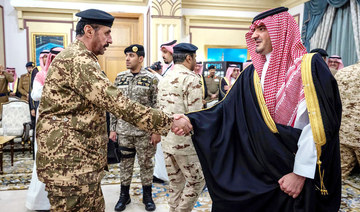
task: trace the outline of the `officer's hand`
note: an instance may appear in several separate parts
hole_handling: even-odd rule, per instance
[[[174,114],[174,121],[172,125],[171,129],[173,133],[179,136],[181,136],[189,134],[192,129],[192,126],[189,119],[183,114]]]
[[[31,116],[35,117],[36,113],[35,114],[35,109],[32,109],[31,112]]]
[[[306,177],[300,176],[294,173],[289,173],[281,178],[278,182],[280,186],[280,189],[290,196],[294,198],[297,198],[299,194],[300,194],[303,188]]]
[[[109,139],[115,142],[118,140],[116,140],[117,136],[117,133],[115,131],[111,131],[109,135]]]
[[[158,142],[159,143],[161,140],[161,136],[157,134],[152,134],[150,142],[152,145],[156,146]]]

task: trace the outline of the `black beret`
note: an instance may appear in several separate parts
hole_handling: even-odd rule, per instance
[[[32,62],[27,62],[26,65],[26,67],[33,67],[34,65],[34,63]]]
[[[310,53],[317,53],[315,52],[319,53],[322,57],[324,57],[328,56],[327,52],[325,52],[327,51],[321,48],[317,48],[312,50],[311,49]]]
[[[279,8],[275,8],[264,12],[259,14],[256,16],[254,18],[252,22],[253,23],[258,20],[264,19],[265,18],[269,16],[270,16],[283,12],[288,11],[288,8],[284,7],[277,7]]]
[[[75,14],[77,15],[75,16],[81,17],[81,22],[85,22],[91,24],[98,24],[110,27],[112,26],[114,19],[114,18],[112,15],[101,10],[93,9],[87,9],[89,10],[85,10]]]
[[[212,69],[216,69],[214,65],[212,65],[208,67],[208,70]]]
[[[179,53],[195,53],[198,48],[194,45],[189,43],[180,43],[176,45],[172,48],[174,49],[174,54]]]
[[[177,41],[178,40],[173,40],[173,41],[166,43],[162,44],[160,47],[166,46],[170,46],[176,43]]]
[[[127,54],[125,53],[131,52],[135,53],[139,56],[145,56],[144,47],[142,45],[136,44],[132,44],[134,45],[131,45],[124,49],[124,53]]]

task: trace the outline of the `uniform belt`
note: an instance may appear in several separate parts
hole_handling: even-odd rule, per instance
[[[7,96],[8,93],[0,93],[0,97]]]

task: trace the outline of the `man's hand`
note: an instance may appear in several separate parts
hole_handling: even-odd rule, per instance
[[[229,90],[230,87],[227,85],[225,85],[224,88],[224,90],[227,90],[225,91]]]
[[[31,112],[31,116],[35,117],[36,113],[35,109],[32,109]]]
[[[157,134],[152,134],[150,142],[152,145],[156,146],[158,142],[159,143],[161,140],[161,136]]]
[[[117,138],[117,133],[115,131],[111,131],[109,135],[109,139],[115,142],[118,140],[116,140]]]
[[[297,198],[298,196],[301,192],[303,188],[304,184],[306,178],[298,175],[294,173],[289,173],[281,178],[278,182],[280,186],[280,189],[290,196],[294,197],[292,198]]]
[[[218,96],[216,94],[212,94],[211,97],[211,99],[214,99]]]
[[[192,130],[192,126],[189,119],[183,114],[174,114],[174,121],[171,128],[171,131],[175,134],[179,136],[187,135]]]
[[[15,96],[15,93],[11,92],[10,91],[10,96]]]

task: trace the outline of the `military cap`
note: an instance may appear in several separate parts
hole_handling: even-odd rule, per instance
[[[114,19],[114,17],[108,13],[105,12],[101,10],[93,9],[87,9],[89,10],[85,10],[75,14],[77,15],[75,16],[81,17],[80,22],[85,22],[91,24],[97,24],[106,26],[111,27],[113,23]]]
[[[31,62],[27,62],[26,65],[26,67],[33,67],[34,65],[34,63],[30,61]]]
[[[208,70],[212,69],[216,69],[214,65],[212,65],[208,67]]]
[[[131,45],[124,49],[124,53],[127,54],[125,53],[131,52],[135,53],[139,56],[141,56],[145,57],[144,47],[142,45],[136,44],[132,44],[134,45]]]
[[[327,52],[325,52],[327,51],[321,48],[317,48],[312,50],[311,49],[310,53],[317,53],[315,52],[319,53],[322,57],[324,57],[328,56]]]
[[[189,43],[180,43],[173,47],[174,51],[174,54],[179,53],[195,53],[198,48],[194,45]]]
[[[173,41],[166,43],[162,44],[160,47],[166,46],[170,46],[175,44],[177,41],[178,40],[173,40]]]
[[[288,8],[284,7],[277,7],[279,8],[275,8],[264,12],[259,14],[256,16],[254,18],[252,22],[253,23],[258,20],[264,19],[265,18],[269,16],[270,16],[283,12],[288,11]]]

